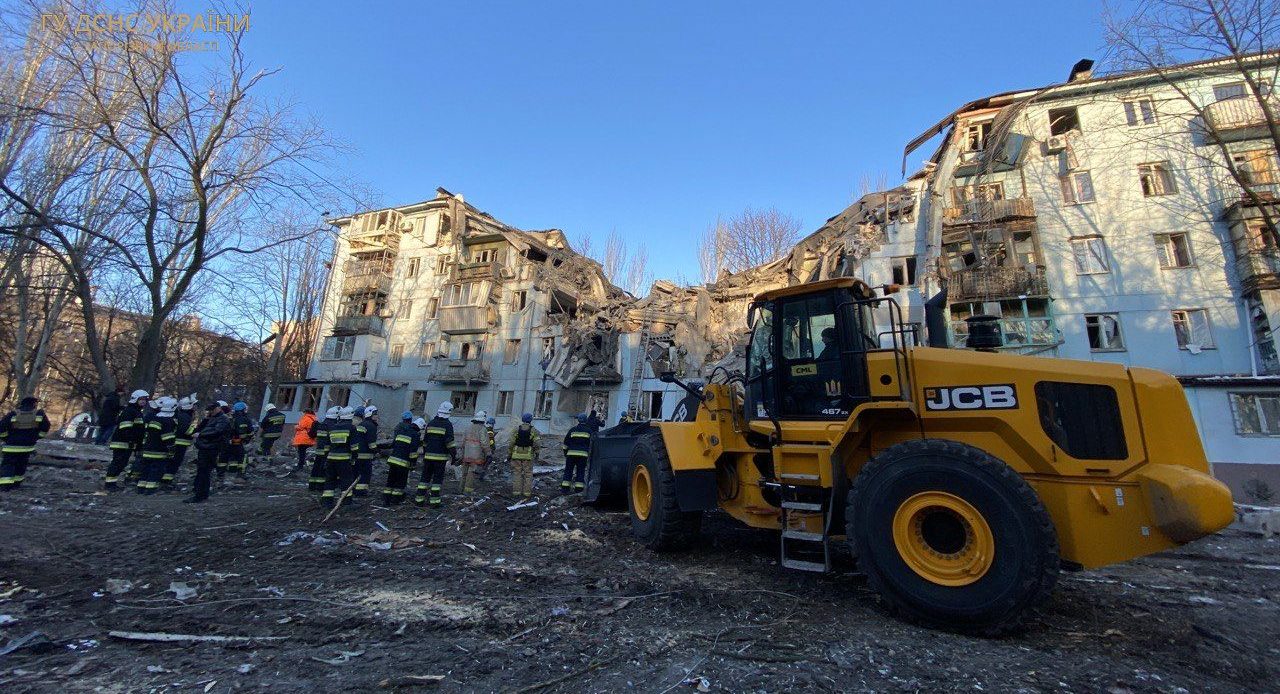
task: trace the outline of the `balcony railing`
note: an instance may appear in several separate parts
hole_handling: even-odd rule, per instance
[[[1261,136],[1267,125],[1266,115],[1259,100],[1251,96],[1242,98],[1228,99],[1208,104],[1205,109],[1206,123],[1210,137],[1216,136],[1225,141],[1232,141],[1254,137],[1254,130]],[[1280,114],[1280,98],[1273,95],[1267,98],[1267,103],[1273,114]]]
[[[1031,199],[1026,197],[998,200],[978,200],[968,201],[960,205],[943,209],[943,225],[961,225],[987,223],[1016,218],[1035,218],[1034,204]]]
[[[1270,284],[1280,286],[1280,255],[1277,251],[1261,250],[1251,250],[1237,257],[1236,268],[1242,282],[1248,285]]]
[[[465,360],[433,359],[429,373],[429,379],[441,383],[488,383],[490,376],[489,366],[482,360]]]
[[[443,306],[438,309],[438,323],[440,332],[448,334],[483,332],[489,330],[488,306],[479,306],[465,305],[463,306]]]
[[[1049,292],[1043,268],[1029,269],[1022,267],[994,266],[955,271],[949,276],[948,295],[950,301],[983,301],[1022,296],[1048,296]]]
[[[379,316],[363,316],[344,316],[336,318],[334,326],[334,333],[342,335],[361,335],[359,334],[382,336],[384,329],[383,319]]]
[[[501,263],[495,262],[459,263],[453,266],[453,281],[460,281],[494,279],[500,279]]]

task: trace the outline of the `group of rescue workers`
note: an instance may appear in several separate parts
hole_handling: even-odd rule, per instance
[[[413,500],[418,505],[440,506],[447,464],[462,465],[461,491],[472,494],[497,457],[496,422],[482,410],[475,413],[459,439],[450,418],[454,405],[444,401],[429,422],[406,410],[391,433],[389,443],[380,445],[378,407],[330,407],[321,419],[309,408],[296,424],[292,444],[297,455],[296,470],[305,469],[310,451],[308,487],[329,502],[343,496],[367,497],[376,459],[385,452],[388,471],[382,499],[388,505],[403,503],[414,468],[422,469]],[[146,390],[135,390],[111,417],[111,429],[100,433],[113,454],[104,478],[106,489],[119,489],[122,480],[135,483],[137,492],[149,495],[173,485],[190,447],[196,448],[196,472],[188,504],[208,500],[214,475],[221,484],[228,472],[246,479],[248,448],[257,434],[257,455],[268,459],[283,431],[286,416],[272,403],[259,422],[252,420],[245,402],[228,403],[220,400],[205,406],[203,418],[196,419],[197,395],[151,397]],[[49,421],[35,397],[27,397],[0,421],[0,491],[20,486],[37,441],[49,432]],[[591,444],[602,423],[595,413],[577,415],[577,424],[567,432],[561,445],[565,461],[560,488],[563,494],[583,492]],[[527,412],[508,437],[513,495],[526,498],[533,495],[533,465],[539,457],[540,435]]]

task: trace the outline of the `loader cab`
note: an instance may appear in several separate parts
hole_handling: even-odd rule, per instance
[[[751,331],[747,354],[745,416],[749,420],[772,419],[785,420],[844,420],[859,403],[870,399],[865,355],[877,342],[870,306],[863,302],[872,297],[870,289],[853,279],[838,279],[769,292],[759,296],[749,309],[748,320]]]

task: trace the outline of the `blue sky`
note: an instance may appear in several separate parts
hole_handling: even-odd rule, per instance
[[[1064,80],[1074,61],[1102,54],[1101,2],[876,3],[844,2],[539,2],[259,2],[253,8],[247,50],[256,66],[284,68],[267,86],[355,150],[342,166],[393,205],[422,200],[441,185],[508,223],[525,229],[562,228],[572,239],[588,233],[602,242],[612,229],[649,249],[651,271],[659,276],[697,278],[693,241],[715,218],[751,207],[773,206],[802,220],[807,234],[854,199],[864,176],[898,182],[903,144],[966,100],[996,92]],[[916,169],[929,152],[917,151],[907,163]]]

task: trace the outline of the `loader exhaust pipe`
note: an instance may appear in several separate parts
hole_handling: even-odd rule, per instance
[[[950,346],[948,336],[945,314],[945,310],[947,299],[947,291],[945,283],[938,293],[926,301],[924,306],[928,343],[930,347],[946,348]]]

